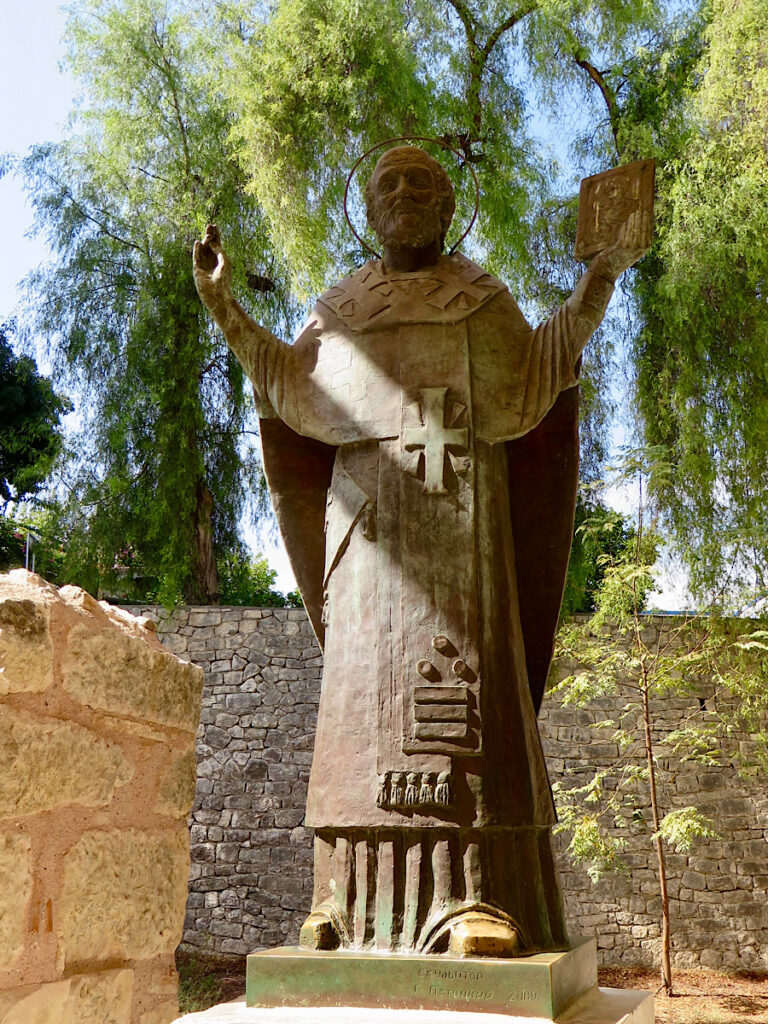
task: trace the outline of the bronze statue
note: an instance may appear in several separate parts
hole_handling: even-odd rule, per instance
[[[632,216],[614,243],[597,255],[564,305],[539,327],[531,329],[505,286],[462,255],[441,254],[455,204],[451,183],[441,165],[415,146],[402,146],[383,154],[366,189],[368,218],[385,252],[321,296],[297,342],[288,346],[253,321],[231,295],[229,265],[214,225],[194,250],[196,288],[253,383],[260,414],[264,462],[276,513],[304,600],[324,653],[324,671],[306,820],[315,831],[314,900],[300,940],[306,946],[505,956],[569,948],[550,840],[555,812],[535,721],[551,657],[570,545],[577,474],[577,383],[582,349],[603,317],[617,276],[644,254]]]

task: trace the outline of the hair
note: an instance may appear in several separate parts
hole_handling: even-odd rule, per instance
[[[419,147],[407,145],[387,150],[378,161],[365,187],[364,193],[368,223],[375,229],[376,217],[376,204],[373,188],[373,182],[381,166],[389,162],[399,162],[416,157],[427,164],[433,173],[441,225],[440,246],[442,250],[456,207],[454,188],[448,175],[440,163]]]

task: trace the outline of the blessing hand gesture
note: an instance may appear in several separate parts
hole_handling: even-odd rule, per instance
[[[193,275],[198,294],[205,305],[212,310],[230,297],[232,273],[230,262],[221,244],[220,232],[217,226],[212,224],[207,227],[206,233],[202,241],[195,241],[193,252]]]

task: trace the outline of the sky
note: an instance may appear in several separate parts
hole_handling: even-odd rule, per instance
[[[62,53],[60,38],[64,24],[64,16],[59,6],[49,0],[0,0],[0,37],[3,41],[4,84],[3,101],[0,105],[0,153],[23,154],[34,144],[58,139],[72,104],[74,92],[71,80],[59,72],[57,65]],[[3,225],[4,245],[0,247],[0,319],[6,320],[13,314],[19,298],[18,283],[47,255],[43,240],[28,238],[32,223],[32,212],[27,204],[19,181],[8,173],[0,182],[0,221]]]
[[[74,82],[58,68],[64,54],[61,39],[65,21],[64,8],[52,0],[0,0],[0,33],[4,46],[4,101],[0,106],[0,153],[12,153],[22,157],[32,145],[60,139],[74,101]],[[10,173],[0,179],[0,221],[3,225],[4,243],[0,248],[0,323],[13,316],[21,299],[20,282],[49,255],[44,238],[31,237],[33,215],[19,179]],[[277,573],[276,588],[284,592],[295,589],[296,584],[284,547],[273,535],[246,527],[245,532],[249,546],[265,555],[270,565]],[[47,371],[44,351],[37,350],[40,370]]]
[[[32,145],[60,139],[75,95],[73,81],[58,68],[64,54],[61,39],[65,21],[64,9],[54,0],[0,0],[0,37],[3,41],[4,59],[4,101],[0,106],[0,153],[23,155]],[[44,239],[31,237],[32,214],[19,180],[10,173],[0,179],[0,221],[3,225],[4,243],[0,248],[0,323],[12,316],[21,298],[19,283],[48,256]],[[295,589],[295,582],[283,545],[271,535],[246,528],[246,540],[252,548],[264,554],[277,574],[276,587],[284,592]],[[661,589],[651,602],[659,609],[677,609],[689,606],[680,567],[673,563],[662,567]],[[630,514],[634,511],[632,494],[614,491],[608,494],[609,502],[620,511]],[[37,350],[40,369],[46,371],[45,351]]]

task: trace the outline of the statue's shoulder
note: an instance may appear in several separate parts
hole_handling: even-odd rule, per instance
[[[338,282],[317,298],[318,304],[329,307],[338,315],[341,307],[347,302],[369,291],[369,283],[374,284],[370,279],[376,268],[378,261],[368,261],[353,273]]]
[[[456,253],[448,257],[443,257],[450,268],[450,272],[456,280],[464,280],[473,285],[490,290],[494,293],[508,291],[506,284],[492,275],[481,266],[473,261],[463,254]]]
[[[406,323],[455,322],[471,316],[497,294],[508,291],[505,285],[461,253],[441,257],[435,266],[411,273],[386,273],[380,261],[370,261],[323,294],[317,303],[328,308],[352,331],[367,331],[377,327]]]

